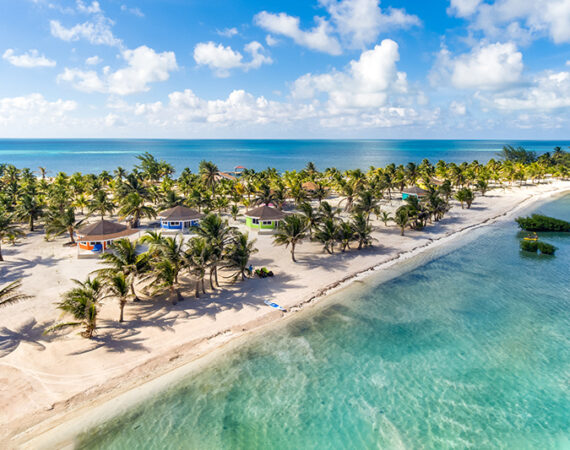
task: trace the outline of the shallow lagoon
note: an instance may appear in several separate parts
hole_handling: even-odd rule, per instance
[[[511,222],[483,229],[470,243],[382,284],[374,276],[336,295],[331,302],[251,341],[230,356],[219,358],[213,365],[109,424],[85,434],[78,447],[109,449],[156,448],[538,448],[570,448],[570,426],[570,235],[540,235],[559,248],[555,257],[524,255],[519,252],[516,224]],[[570,220],[570,195],[537,208],[538,212]]]

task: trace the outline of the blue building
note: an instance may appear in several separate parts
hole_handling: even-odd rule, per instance
[[[190,228],[199,226],[199,221],[204,215],[193,209],[183,206],[176,206],[160,213],[159,214],[161,229],[168,231],[179,231],[183,232]]]

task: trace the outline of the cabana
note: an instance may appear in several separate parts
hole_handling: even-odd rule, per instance
[[[133,229],[129,228],[125,225],[101,219],[97,222],[83,227],[76,232],[78,255],[81,250],[90,252],[90,254],[96,254],[104,252],[109,248],[113,241],[119,239],[133,235],[138,233],[139,229]]]
[[[416,186],[411,186],[413,187],[405,188],[402,192],[402,199],[404,200],[410,196],[414,196],[419,198],[424,197],[428,194],[428,191]]]
[[[245,214],[247,227],[260,231],[268,231],[273,230],[279,226],[279,222],[284,218],[285,214],[281,210],[264,205],[245,212]]]
[[[204,215],[193,209],[179,205],[161,212],[159,213],[160,225],[162,230],[169,231],[183,231],[190,228],[199,226],[199,221]]]

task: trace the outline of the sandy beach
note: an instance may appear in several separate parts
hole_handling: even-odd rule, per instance
[[[221,290],[194,299],[192,284],[188,283],[183,292],[185,300],[174,306],[164,298],[144,299],[139,303],[129,303],[125,310],[125,323],[118,323],[119,306],[116,299],[108,299],[101,309],[96,338],[89,340],[81,337],[77,331],[44,336],[45,328],[55,323],[60,315],[54,304],[72,284],[71,278],[82,279],[101,266],[96,259],[76,259],[76,248],[63,246],[65,237],[47,243],[42,232],[32,233],[18,244],[4,248],[5,262],[0,264],[0,277],[4,282],[23,277],[23,292],[34,297],[29,300],[5,307],[0,319],[0,372],[1,388],[0,405],[1,441],[9,448],[26,447],[26,442],[64,422],[79,410],[94,406],[198,359],[233,340],[295,315],[297,311],[311,305],[328,293],[370,270],[381,270],[386,265],[441,244],[474,228],[507,218],[531,204],[570,190],[570,182],[556,181],[544,184],[492,190],[482,197],[478,195],[471,209],[462,209],[456,201],[444,219],[419,231],[407,230],[403,237],[395,226],[373,220],[375,245],[371,248],[327,255],[320,244],[306,241],[296,251],[298,262],[292,263],[288,249],[274,246],[272,235],[256,235],[258,252],[251,261],[254,267],[268,267],[276,276],[269,279],[251,279],[234,284],[225,281]],[[273,310],[263,303],[268,298],[288,309],[287,314]],[[397,208],[402,202],[396,200],[382,207],[387,210]]]

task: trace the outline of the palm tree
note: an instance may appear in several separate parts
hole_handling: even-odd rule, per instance
[[[72,315],[76,321],[57,324],[47,329],[46,332],[52,331],[66,327],[84,326],[84,330],[81,334],[83,337],[92,338],[96,328],[96,320],[98,311],[97,307],[101,299],[103,291],[101,282],[97,279],[92,279],[88,278],[84,283],[77,280],[73,280],[77,287],[73,288],[65,293],[64,292],[62,301],[58,303],[58,308],[67,313]]]
[[[275,204],[276,201],[274,193],[268,184],[262,184],[257,191],[256,196],[254,200],[254,204],[259,205],[263,204],[267,206],[272,203]]]
[[[121,200],[121,207],[118,213],[123,218],[129,217],[129,221],[131,228],[136,228],[139,226],[141,218],[155,218],[157,213],[153,207],[146,205],[143,197],[138,192],[131,192]]]
[[[331,206],[329,202],[325,201],[323,201],[319,206],[319,212],[321,217],[325,218],[329,218],[333,220],[335,220],[337,217],[341,212],[340,208],[335,208]]]
[[[378,202],[371,190],[361,191],[358,195],[358,199],[355,205],[356,212],[362,212],[365,216],[368,222],[372,212],[379,209]]]
[[[217,166],[213,162],[202,160],[199,165],[199,171],[201,179],[205,186],[211,189],[212,197],[216,196],[215,195],[215,189],[219,176],[219,170]]]
[[[350,248],[350,242],[355,239],[355,232],[351,224],[347,222],[342,221],[338,226],[337,233],[337,239],[341,246],[341,252],[345,252],[347,248]]]
[[[206,292],[204,282],[212,251],[212,249],[204,237],[192,237],[187,244],[187,249],[185,253],[185,258],[186,266],[189,270],[190,274],[196,278],[195,291],[195,297],[199,298],[200,285],[204,293]]]
[[[41,177],[42,181],[43,180],[46,178],[47,170],[45,167],[38,167]]]
[[[20,199],[16,207],[16,216],[21,220],[27,220],[29,227],[29,231],[34,232],[34,222],[42,216],[43,212],[43,206],[36,195],[25,193]]]
[[[107,213],[112,215],[115,207],[115,205],[108,197],[105,191],[101,189],[96,191],[94,196],[90,203],[89,208],[89,213],[99,213],[102,220]]]
[[[372,245],[373,238],[371,237],[372,229],[363,213],[357,213],[353,215],[351,224],[354,234],[356,240],[358,240],[358,249],[362,249],[364,247]]]
[[[123,238],[114,241],[111,247],[114,252],[104,253],[101,256],[102,263],[108,266],[103,269],[99,269],[97,272],[106,278],[111,277],[118,273],[123,273],[130,283],[131,292],[133,296],[133,301],[140,301],[136,293],[134,286],[136,278],[147,272],[150,268],[149,261],[149,253],[140,253],[140,246],[127,238]]]
[[[393,218],[389,213],[385,211],[381,211],[380,214],[380,219],[384,224],[387,228],[388,225],[388,222],[393,221]]]
[[[56,237],[66,232],[69,234],[70,244],[75,244],[74,234],[81,226],[86,219],[86,218],[76,222],[74,208],[72,207],[68,207],[61,216],[57,211],[51,213],[46,222],[46,238],[48,238],[52,235]]]
[[[13,215],[7,213],[7,212],[4,208],[0,208],[0,261],[4,261],[2,254],[2,250],[1,245],[3,241],[8,239],[13,240],[18,237],[24,235],[23,231],[21,230],[19,226],[13,224]]]
[[[313,230],[316,226],[319,221],[319,216],[313,208],[311,204],[307,202],[305,202],[299,205],[299,209],[302,215],[306,218],[307,228],[309,232],[309,236],[312,237],[313,235]]]
[[[325,251],[330,254],[334,254],[334,246],[336,242],[338,235],[338,229],[336,224],[331,218],[327,218],[323,220],[321,226],[317,230],[315,234],[315,238],[323,244]]]
[[[124,310],[127,300],[129,293],[130,286],[127,278],[123,272],[119,272],[110,276],[107,280],[106,289],[109,294],[119,299],[120,311],[120,317],[119,322],[123,322]]]
[[[182,301],[183,297],[180,291],[177,287],[178,283],[177,281],[179,270],[175,263],[166,258],[163,258],[153,265],[153,270],[154,280],[152,284],[153,290],[153,295],[165,289],[168,289],[171,299],[173,305],[176,305],[178,301]]]
[[[6,306],[32,297],[25,295],[18,292],[20,290],[22,282],[21,280],[16,280],[0,287],[0,306]]]
[[[302,242],[302,240],[306,237],[307,223],[305,218],[298,214],[290,214],[285,217],[274,236],[274,244],[279,245],[285,245],[286,247],[290,247],[292,261],[296,262],[295,256],[294,254],[296,245]]]
[[[214,278],[216,286],[219,286],[217,271],[218,265],[222,258],[225,246],[230,242],[233,227],[229,227],[227,220],[223,220],[220,216],[210,213],[201,220],[199,226],[196,230],[197,234],[205,238],[212,248],[210,272],[210,285],[212,289],[215,289],[213,282]]]
[[[225,268],[234,270],[233,279],[236,280],[241,277],[241,281],[245,280],[245,273],[252,255],[258,252],[254,245],[256,241],[255,239],[250,242],[248,233],[235,232],[232,241],[228,246],[224,258],[225,263],[223,267]]]
[[[401,206],[396,210],[395,215],[393,219],[396,225],[400,228],[401,236],[404,236],[404,232],[407,225],[408,226],[410,222],[409,210],[407,206]]]
[[[464,203],[468,204],[467,205],[467,209],[469,209],[474,199],[474,195],[472,190],[467,188],[462,188],[456,193],[455,197],[460,203],[463,210],[464,208]]]

